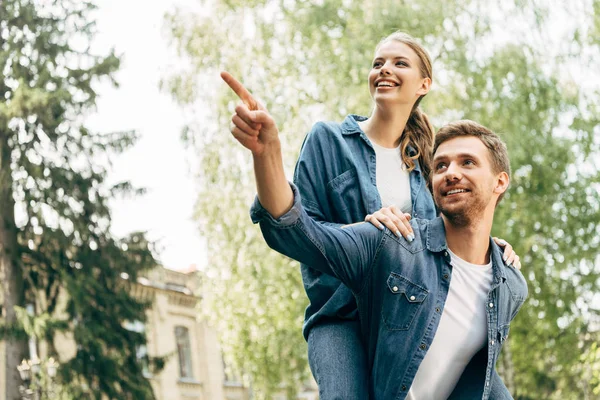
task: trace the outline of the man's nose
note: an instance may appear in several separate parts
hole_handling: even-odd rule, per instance
[[[447,167],[446,171],[445,178],[448,181],[453,181],[460,180],[461,176],[462,176],[460,170],[456,164],[452,163]]]

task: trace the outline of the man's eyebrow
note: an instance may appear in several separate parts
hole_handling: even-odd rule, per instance
[[[479,160],[481,158],[474,153],[460,153],[455,156],[458,158],[462,158],[460,159],[467,158],[471,158]],[[441,153],[441,154],[437,155],[439,154],[434,155],[433,161],[435,161],[441,159],[445,159],[449,157],[449,155],[445,153]]]
[[[436,161],[440,159],[447,158],[447,155],[443,153],[439,154],[434,155],[433,161]]]

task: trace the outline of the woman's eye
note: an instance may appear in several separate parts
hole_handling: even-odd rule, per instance
[[[405,67],[409,65],[406,62],[402,61],[398,61],[396,64],[397,66],[401,66]]]
[[[467,165],[474,165],[475,163],[474,161],[469,159],[470,160],[465,160],[464,164]]]
[[[443,169],[441,168],[445,167],[445,163],[438,163],[437,165],[436,163],[435,169],[438,170]]]

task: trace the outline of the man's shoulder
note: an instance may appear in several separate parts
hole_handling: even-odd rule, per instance
[[[528,294],[528,289],[527,282],[520,270],[512,266],[506,265],[502,258],[503,251],[490,237],[490,243],[492,251],[492,256],[493,262],[501,268],[505,279],[505,284],[510,293],[512,300],[520,303],[524,301]]]
[[[440,253],[447,249],[447,244],[445,236],[445,230],[442,217],[437,217],[432,219],[423,219],[419,218],[411,219],[410,223],[415,233],[415,238],[414,242],[419,241],[423,248],[434,253]]]
[[[528,287],[527,282],[521,271],[516,268],[503,265],[504,270],[505,268],[506,282],[507,286],[511,294],[511,297],[516,301],[522,301],[526,299],[528,295]]]

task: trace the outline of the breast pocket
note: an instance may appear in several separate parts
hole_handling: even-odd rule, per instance
[[[383,301],[382,318],[385,325],[388,330],[408,330],[421,307],[429,292],[424,288],[411,282],[406,278],[393,272],[388,278]]]
[[[346,171],[329,182],[327,186],[329,191],[328,196],[330,200],[333,214],[335,214],[337,219],[341,221],[352,220],[351,222],[359,222],[355,220],[359,215],[361,221],[366,214],[365,200],[361,191],[361,184],[356,170],[352,169]]]

